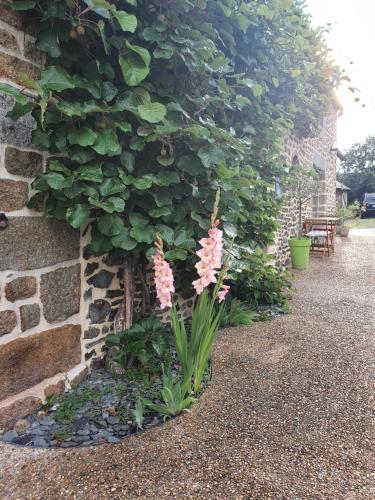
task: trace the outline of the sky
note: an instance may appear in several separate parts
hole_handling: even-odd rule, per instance
[[[344,108],[344,112],[338,123],[338,137],[337,146],[344,152],[355,143],[364,141],[368,135],[375,135],[375,57],[374,53],[375,45],[375,0],[306,0],[306,11],[312,15],[312,21],[315,26],[326,26],[331,22],[330,31],[326,36],[327,45],[332,49],[332,57],[353,81],[349,83],[345,82],[337,93],[340,101]],[[352,86],[360,90],[355,94],[349,91],[348,86]],[[353,101],[357,97],[361,98],[359,102]]]

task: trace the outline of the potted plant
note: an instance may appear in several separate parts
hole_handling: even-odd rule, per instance
[[[348,220],[355,218],[357,211],[357,206],[355,205],[351,205],[347,207],[337,207],[336,210],[336,215],[341,219],[341,223],[339,227],[339,234],[343,237],[348,237],[349,231],[350,229],[346,224]]]
[[[311,198],[314,194],[318,194],[319,190],[319,181],[317,172],[313,169],[299,165],[293,165],[291,170],[287,188],[289,196],[292,200],[296,200],[298,211],[298,223],[297,236],[289,238],[288,242],[291,254],[292,266],[295,269],[306,269],[308,265],[311,242],[310,238],[303,236],[302,230],[303,228],[302,215],[303,207]]]

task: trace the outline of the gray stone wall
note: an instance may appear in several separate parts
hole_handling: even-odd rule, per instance
[[[6,215],[9,225],[0,231],[0,429],[11,421],[33,410],[48,395],[62,390],[77,378],[85,368],[83,350],[81,345],[80,290],[81,279],[79,233],[62,223],[44,218],[40,211],[28,209],[26,205],[31,191],[31,182],[45,167],[46,155],[30,145],[30,136],[35,124],[31,116],[26,116],[16,123],[5,116],[12,105],[12,99],[0,93],[0,212]],[[22,30],[22,20],[20,14],[5,8],[6,1],[0,0],[0,81],[18,86],[22,85],[19,72],[25,71],[31,77],[37,77],[42,67],[42,58],[33,48],[33,37]]]
[[[331,150],[337,140],[337,127],[338,109],[333,105],[330,111],[323,121],[321,131],[318,137],[301,139],[291,136],[286,138],[284,146],[284,155],[288,163],[292,164],[294,158],[298,158],[298,163],[311,168],[315,165],[317,169],[321,171],[320,192],[318,199],[310,200],[303,209],[303,218],[310,216],[334,215],[336,208],[336,167],[337,159],[336,152]],[[275,266],[280,267],[289,265],[290,257],[288,242],[289,238],[297,235],[298,227],[298,213],[296,201],[288,198],[287,193],[283,193],[285,198],[285,203],[280,216],[280,228],[275,237],[275,244],[269,248],[269,252],[275,254]]]

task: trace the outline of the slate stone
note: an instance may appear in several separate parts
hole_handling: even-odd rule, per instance
[[[28,151],[23,151],[13,147],[8,146],[5,151],[5,168],[10,174],[33,178],[35,177],[43,171],[43,164],[42,157],[39,153]]]
[[[81,330],[80,325],[65,325],[60,327],[45,331],[29,336],[18,338],[5,344],[0,345],[0,400],[6,397],[20,392],[42,381],[59,373],[67,371],[81,362]]]
[[[23,446],[30,446],[32,443],[33,445],[33,440],[31,436],[27,435],[23,435],[16,438],[11,442],[14,444],[15,444]]]
[[[111,307],[110,303],[106,301],[101,299],[102,300],[96,300],[91,304],[89,305],[89,309],[88,313],[87,318],[90,319],[92,324],[97,324],[104,323],[108,318],[111,312]]]
[[[40,285],[40,295],[43,306],[44,315],[47,321],[51,323],[63,321],[73,315],[79,312],[80,308],[80,264],[74,266],[61,268],[42,275]]]
[[[121,421],[120,420],[119,417],[114,416],[110,416],[106,418],[108,424],[112,425],[117,424]]]
[[[83,428],[88,424],[89,420],[87,417],[82,417],[73,422],[71,429],[73,433]]]
[[[33,304],[22,305],[20,308],[21,330],[23,332],[36,326],[40,323],[40,306],[37,303]]]
[[[37,282],[35,276],[25,276],[17,278],[6,284],[5,289],[5,295],[8,301],[13,302],[19,300],[23,300],[31,297],[35,295],[37,290]]]
[[[87,301],[91,299],[92,297],[92,288],[90,288],[86,290],[85,291],[83,295],[84,300]]]
[[[16,314],[14,311],[10,310],[6,310],[4,311],[0,311],[0,336],[8,334],[12,332],[16,326],[17,324],[17,319]]]
[[[1,250],[0,265],[0,271],[12,270],[13,271],[18,271],[42,268],[48,266],[54,265],[60,262],[71,260],[79,258],[79,232],[71,228],[65,223],[53,219],[49,219],[42,217],[9,217],[9,224],[6,229],[0,231],[0,246]]]
[[[112,444],[116,444],[121,442],[122,441],[118,438],[114,436],[110,436],[108,437],[107,438],[107,442]]]
[[[66,441],[61,444],[61,448],[69,448],[73,447],[78,446],[78,443],[76,442],[70,441]]]
[[[98,263],[94,262],[92,263],[88,263],[85,269],[84,274],[86,276],[90,276],[94,271],[98,269],[99,265]]]
[[[105,270],[101,270],[101,271],[87,280],[88,285],[93,285],[95,288],[99,288],[103,289],[109,287],[112,281],[115,274]]]
[[[5,432],[2,437],[2,440],[5,442],[10,443],[14,441],[18,436],[18,435],[15,431],[11,430],[6,432]]]
[[[27,182],[11,180],[12,179],[0,179],[0,211],[5,212],[10,212],[20,210],[25,207],[28,199],[28,184]]]
[[[84,333],[84,339],[93,339],[100,335],[100,329],[95,327],[89,327]]]
[[[124,291],[122,290],[108,290],[106,293],[106,298],[110,298],[110,299],[114,298],[123,297],[124,295]]]
[[[42,437],[37,437],[33,439],[33,445],[36,447],[44,447],[42,448],[48,447],[48,444],[46,440]]]

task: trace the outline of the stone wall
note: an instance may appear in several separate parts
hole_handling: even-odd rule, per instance
[[[33,178],[45,168],[46,155],[31,146],[30,135],[35,124],[31,116],[27,116],[16,122],[5,117],[6,113],[12,106],[12,99],[0,93],[0,211],[7,217],[8,225],[0,231],[0,428],[32,410],[48,395],[62,390],[79,377],[84,368],[84,358],[81,344],[80,291],[80,258],[79,233],[62,223],[44,218],[40,212],[26,208]],[[21,86],[20,72],[24,72],[36,79],[44,62],[33,46],[33,37],[22,30],[22,20],[20,14],[7,9],[6,2],[0,0],[0,82]]]
[[[320,173],[320,192],[318,196],[307,203],[303,211],[303,219],[307,216],[334,215],[336,208],[336,168],[337,158],[336,151],[331,150],[336,143],[337,135],[337,124],[338,110],[336,106],[332,106],[331,110],[322,122],[322,128],[318,137],[313,138],[301,139],[291,136],[285,140],[284,155],[288,163],[292,164],[295,159],[300,164],[311,168],[314,166]],[[268,250],[275,255],[275,266],[280,267],[289,265],[290,257],[288,242],[289,238],[297,235],[298,227],[298,212],[296,200],[289,200],[284,206],[280,215],[280,229],[275,236],[275,244]]]

